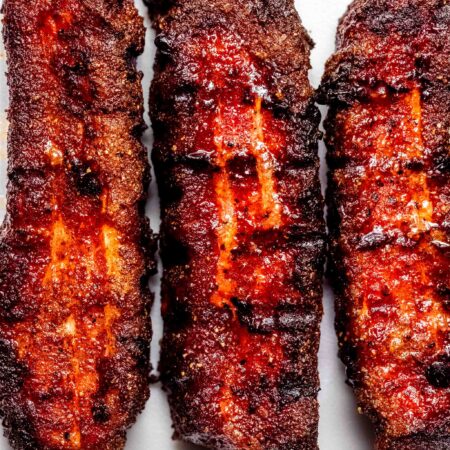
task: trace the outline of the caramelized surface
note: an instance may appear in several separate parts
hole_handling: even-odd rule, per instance
[[[131,2],[99,2],[60,0],[52,3],[6,0],[4,34],[8,54],[10,95],[9,170],[7,217],[2,229],[0,265],[0,379],[2,410],[11,444],[18,449],[123,449],[126,428],[132,423],[148,396],[148,350],[150,335],[148,312],[150,297],[145,284],[151,265],[142,245],[148,246],[148,231],[140,204],[144,199],[144,185],[148,180],[147,154],[137,139],[143,127],[141,81],[131,59],[143,50],[143,26]]]
[[[448,308],[450,280],[449,263],[449,236],[450,192],[448,179],[449,141],[445,128],[450,124],[448,63],[450,10],[440,2],[402,2],[378,1],[371,12],[365,2],[354,2],[341,26],[339,52],[330,60],[322,89],[332,107],[328,121],[329,161],[331,167],[329,201],[331,209],[330,224],[333,240],[332,274],[337,282],[338,306],[338,328],[343,357],[348,366],[349,380],[356,388],[362,408],[376,421],[379,449],[450,449],[449,419],[450,395],[449,313]],[[378,8],[386,10],[378,17]]]
[[[174,10],[159,18],[159,53],[152,95],[153,120],[156,138],[154,157],[160,186],[163,214],[162,242],[165,273],[163,284],[163,312],[165,323],[161,368],[164,385],[168,388],[176,432],[182,438],[211,448],[256,449],[283,448],[317,449],[317,349],[321,306],[322,222],[316,151],[317,111],[313,108],[304,65],[301,83],[293,85],[297,96],[303,95],[302,112],[295,115],[271,64],[275,58],[256,56],[262,49],[257,26],[249,30],[253,38],[246,36],[242,29],[256,16],[241,17],[242,7],[236,3],[198,1],[188,9]],[[304,45],[306,39],[290,2],[285,2],[290,25]],[[291,63],[294,70],[309,57],[297,40],[287,44],[304,53]],[[283,27],[277,15],[274,24],[277,34]]]

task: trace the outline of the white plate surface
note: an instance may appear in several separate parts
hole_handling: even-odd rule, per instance
[[[367,421],[356,413],[356,405],[351,390],[345,384],[344,370],[336,355],[337,346],[334,328],[333,296],[329,288],[325,286],[324,304],[325,314],[323,321],[319,365],[322,389],[319,396],[320,408],[319,445],[321,450],[371,450],[373,438]],[[296,5],[304,25],[312,37],[316,44],[312,54],[312,69],[310,75],[311,81],[315,87],[319,84],[326,59],[330,56],[334,49],[334,41],[338,19],[345,11],[351,0],[297,0]],[[151,398],[144,412],[140,415],[136,424],[129,432],[126,450],[193,450],[197,447],[173,441],[170,416],[165,395],[158,384],[152,386]],[[6,139],[7,125],[4,111],[8,104],[6,81],[4,75],[6,69],[4,50],[0,47],[0,217],[4,215],[5,203],[6,171]],[[136,0],[139,10],[144,17],[147,30],[147,43],[145,53],[139,60],[139,67],[144,73],[143,86],[147,103],[149,87],[153,72],[152,67],[155,50],[153,42],[154,36],[142,0]],[[156,298],[152,316],[154,331],[152,346],[152,362],[156,368],[159,355],[159,342],[162,331],[159,296],[159,276],[151,282]],[[152,182],[151,195],[147,210],[151,220],[152,228],[157,232],[159,227],[159,210],[156,186]],[[144,143],[151,149],[152,135],[150,127],[144,138]],[[0,450],[10,450],[5,439],[0,437]],[[326,168],[322,163],[322,179],[324,188]],[[322,159],[325,151],[322,144],[320,152]]]

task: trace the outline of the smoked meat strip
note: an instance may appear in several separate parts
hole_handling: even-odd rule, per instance
[[[330,271],[337,293],[337,323],[341,357],[347,366],[349,382],[355,389],[362,412],[368,415],[376,425],[376,448],[380,450],[450,450],[450,275],[449,266],[450,194],[449,171],[450,132],[450,2],[442,0],[356,0],[339,25],[336,54],[329,60],[321,89],[322,100],[331,106],[326,126],[330,169],[328,198],[330,231],[332,244]]]
[[[13,448],[23,450],[56,449],[115,450],[124,448],[126,429],[132,424],[148,398],[150,324],[149,311],[152,298],[147,286],[148,276],[155,266],[152,260],[153,242],[144,211],[149,168],[146,151],[139,141],[144,128],[141,76],[135,69],[135,58],[143,51],[144,26],[131,0],[6,0],[3,5],[5,42],[9,67],[8,80],[10,92],[8,158],[8,195],[6,219],[1,230],[0,253],[0,408],[8,438]]]
[[[308,79],[310,40],[302,26],[291,0],[189,0],[170,2],[150,2],[156,32],[157,56],[150,105],[155,137],[153,156],[161,198],[162,216],[161,244],[164,273],[162,288],[162,310],[165,323],[160,370],[164,387],[168,391],[176,437],[213,449],[317,449],[318,387],[317,356],[322,305],[321,285],[324,244],[323,206],[318,175],[317,146],[319,115]]]

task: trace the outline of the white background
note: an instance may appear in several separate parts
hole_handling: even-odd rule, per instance
[[[343,366],[336,357],[337,346],[334,328],[333,298],[329,288],[325,286],[324,304],[325,314],[322,326],[322,335],[319,359],[321,382],[322,389],[319,396],[320,408],[319,445],[321,450],[370,450],[372,446],[372,436],[367,421],[356,413],[356,405],[350,388],[346,386]],[[310,76],[312,83],[316,88],[322,75],[325,61],[333,51],[335,35],[338,20],[345,11],[351,0],[297,0],[296,5],[304,25],[312,37],[316,44],[312,54],[312,69]],[[151,398],[144,412],[140,415],[136,424],[129,432],[127,450],[194,450],[196,447],[171,440],[172,430],[166,398],[159,384],[152,386]],[[4,76],[5,66],[5,53],[1,47],[0,55],[0,216],[4,215],[6,175],[6,138],[7,126],[4,110],[7,106],[7,90]],[[152,74],[152,67],[155,50],[153,43],[154,35],[141,0],[136,1],[148,29],[145,54],[139,59],[139,67],[145,74],[143,85],[147,106],[148,92]],[[154,331],[152,346],[152,357],[153,367],[157,366],[162,328],[158,287],[159,276],[152,281],[153,290],[157,293],[152,316]],[[157,232],[159,227],[159,212],[156,185],[152,183],[148,211],[153,229]],[[150,128],[143,138],[147,147],[151,148],[152,135]],[[0,450],[6,450],[10,448],[4,439],[0,437]],[[322,180],[325,181],[326,167],[322,163]],[[324,148],[322,144],[320,151],[323,163]]]

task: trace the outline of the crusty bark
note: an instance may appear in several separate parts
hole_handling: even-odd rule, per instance
[[[290,0],[192,0],[172,2],[156,2],[151,4],[157,35],[158,52],[150,105],[155,135],[154,158],[162,205],[162,256],[165,269],[162,290],[163,313],[165,324],[161,365],[162,380],[168,392],[177,437],[213,449],[317,449],[318,391],[317,355],[321,314],[321,286],[324,240],[324,228],[318,171],[317,144],[319,115],[307,77],[311,43]]]
[[[134,58],[142,52],[144,40],[143,24],[131,0],[6,0],[4,4],[4,35],[9,67],[10,110],[7,217],[1,230],[0,257],[0,404],[7,436],[15,449],[37,450],[75,449],[116,450],[124,447],[126,429],[132,424],[148,397],[150,323],[149,312],[151,296],[145,283],[153,267],[151,234],[143,211],[149,177],[149,168],[145,150],[138,139],[143,129],[143,100],[140,83],[141,76],[135,69]]]
[[[339,25],[337,53],[329,60],[321,89],[322,100],[331,106],[326,125],[330,167],[329,220],[332,243],[331,272],[337,292],[337,324],[343,360],[347,365],[350,384],[355,388],[362,409],[376,424],[378,450],[450,450],[450,341],[449,337],[450,273],[449,269],[450,191],[449,175],[450,127],[450,4],[441,0],[356,0]]]

